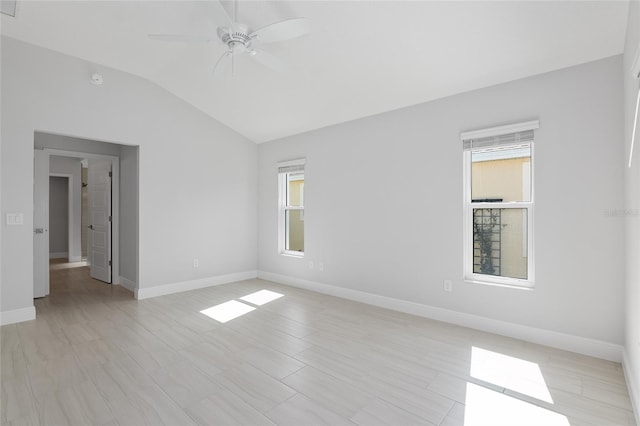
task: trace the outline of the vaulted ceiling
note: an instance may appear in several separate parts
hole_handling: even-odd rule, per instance
[[[19,1],[17,17],[2,16],[2,34],[99,64],[135,74],[154,82],[252,140],[258,143],[479,88],[623,53],[628,3],[619,1],[493,1],[238,1],[236,19],[254,29],[270,23],[295,17],[311,18],[313,33],[287,42],[264,45],[264,49],[288,63],[288,71],[277,73],[246,57],[237,57],[232,77],[213,76],[212,69],[225,48],[216,38],[216,22],[223,21],[220,10],[203,2],[179,1]],[[147,38],[148,33],[169,33],[213,36],[213,41],[201,44],[159,42]],[[222,2],[227,11],[233,11],[233,3]]]

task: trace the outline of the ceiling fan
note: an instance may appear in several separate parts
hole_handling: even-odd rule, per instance
[[[219,18],[221,25],[217,26],[216,34],[219,41],[227,47],[227,51],[222,54],[216,63],[213,72],[218,75],[233,73],[234,67],[234,57],[245,54],[265,66],[276,71],[282,71],[286,68],[283,62],[275,56],[259,48],[261,44],[285,41],[305,35],[310,32],[310,20],[306,18],[294,18],[273,23],[256,30],[252,30],[247,25],[237,22],[237,0],[234,3],[234,19],[232,20],[223,7],[219,0],[201,2],[209,7],[207,15],[213,18]],[[211,42],[215,36],[180,35],[172,34],[148,34],[149,39],[174,42]]]

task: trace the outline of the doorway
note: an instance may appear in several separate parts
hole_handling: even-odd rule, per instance
[[[49,257],[49,174],[71,174],[73,200],[70,200],[69,239],[69,266],[55,265],[58,270],[86,260],[91,267],[102,265],[102,280],[114,284],[120,284],[132,292],[138,288],[139,178],[139,147],[36,131],[34,137],[34,253],[33,275],[34,297],[42,297],[49,293],[50,278]],[[102,162],[104,166],[94,188],[103,195],[93,204],[99,208],[102,220],[90,211],[89,193],[91,184],[90,165]],[[91,237],[95,232],[90,229],[92,224],[95,231],[101,232],[94,241],[100,250],[91,250]],[[81,281],[80,273],[83,268],[74,268],[78,273],[68,274],[68,280],[76,277]],[[101,285],[108,289],[109,284],[97,281],[97,285]],[[56,159],[57,164],[51,163],[52,158]],[[98,252],[95,260],[91,255]],[[103,183],[111,183],[107,188]],[[84,199],[86,208],[82,208]]]
[[[83,262],[91,266],[91,276],[107,283],[111,283],[111,229],[112,163],[113,159],[81,158],[53,155],[49,155],[49,178],[49,258],[60,264],[62,258],[65,263],[76,264]],[[93,264],[88,262],[90,250],[94,260]]]
[[[70,245],[72,244],[72,236],[68,234],[72,231],[73,196],[72,198],[73,186],[73,180],[72,175],[50,173],[49,182],[49,259],[63,259],[70,262],[72,253]]]
[[[50,292],[50,258],[67,258],[69,264],[82,260],[82,233],[80,228],[82,220],[82,179],[74,179],[74,173],[58,173],[66,166],[77,172],[77,176],[82,177],[82,163],[84,159],[88,165],[86,192],[87,196],[87,259],[91,277],[109,284],[118,283],[113,277],[119,277],[118,251],[119,245],[118,232],[119,178],[119,158],[114,156],[52,149],[35,149],[34,212],[34,298],[46,297]],[[66,206],[60,206],[60,194],[68,200]],[[67,186],[67,191],[62,190],[62,186]],[[67,251],[62,251],[61,247],[67,247]],[[64,182],[57,181],[64,178]]]

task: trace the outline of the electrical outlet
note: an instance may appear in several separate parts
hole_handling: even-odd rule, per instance
[[[194,258],[193,261],[193,266],[194,268],[198,268],[199,266],[199,260],[198,258]]]
[[[444,280],[443,283],[443,287],[444,291],[448,292],[452,292],[453,290],[453,282],[450,280]]]
[[[324,269],[324,267],[323,262],[319,262],[318,264],[318,268],[321,273]]]

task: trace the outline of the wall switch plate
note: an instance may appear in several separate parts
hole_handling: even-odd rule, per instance
[[[443,283],[443,287],[444,291],[448,292],[452,292],[453,290],[453,284],[452,280],[444,280]]]
[[[314,263],[313,261],[309,261],[308,263],[309,267],[309,269],[314,269]]]
[[[193,261],[193,266],[194,268],[198,268],[199,266],[199,260],[198,258],[194,258]]]
[[[318,265],[319,272],[320,270],[321,272],[325,269],[324,268],[323,262],[319,262]]]
[[[12,226],[19,225],[23,225],[24,223],[24,214],[22,213],[7,213],[6,216],[6,224]]]

